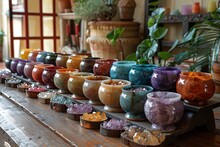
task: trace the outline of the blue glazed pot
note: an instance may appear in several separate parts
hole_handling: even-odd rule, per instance
[[[132,85],[151,85],[151,82],[150,82],[152,74],[153,74],[153,69],[157,67],[157,65],[149,64],[141,64],[143,65],[139,64],[141,65],[133,65],[129,73],[129,81],[131,81]]]
[[[141,121],[146,119],[144,112],[144,105],[147,99],[147,95],[148,93],[153,91],[153,89],[151,86],[141,85],[132,85],[130,86],[126,86],[122,88],[122,93],[120,97],[120,104],[122,109],[126,112],[125,117],[126,119],[134,121]]]
[[[110,77],[113,79],[121,79],[128,80],[129,78],[129,72],[131,69],[132,65],[136,65],[136,62],[134,61],[116,61],[118,62],[114,62],[110,70]]]
[[[38,54],[36,58],[36,62],[41,62],[45,63],[45,59],[47,55],[48,52],[42,51],[44,52],[41,52]]]
[[[179,76],[181,72],[182,71],[178,68],[174,67],[157,67],[159,68],[155,68],[151,79],[151,83],[153,88],[157,90],[166,91],[175,91],[176,87],[176,83],[179,78]]]

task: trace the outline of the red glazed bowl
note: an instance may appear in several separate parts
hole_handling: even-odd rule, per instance
[[[32,72],[32,77],[34,80],[35,81],[39,83],[40,84],[44,84],[44,82],[42,80],[42,74],[44,70],[45,67],[51,67],[55,65],[49,64],[37,64],[39,65],[35,65]]]
[[[55,89],[56,87],[54,84],[54,75],[56,74],[56,70],[61,68],[63,67],[57,66],[53,66],[51,67],[45,67],[43,72],[42,75],[42,80],[48,89]]]
[[[31,51],[28,55],[28,60],[36,62],[36,59],[37,55],[42,51],[35,50],[33,51]]]
[[[215,86],[214,82],[210,73],[198,72],[184,72],[182,73],[181,73],[176,85],[176,89],[179,94],[181,94],[183,100],[188,103],[194,105],[203,105],[207,104],[207,100],[211,98],[214,94],[215,90]]]

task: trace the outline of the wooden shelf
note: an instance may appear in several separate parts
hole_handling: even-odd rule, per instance
[[[69,20],[80,19],[79,16],[78,16],[74,13],[59,13],[56,15],[58,15],[60,19],[65,19]]]
[[[163,20],[162,19],[161,23],[193,23],[200,22],[204,21],[207,16],[209,16],[208,12],[207,14],[200,14],[184,15],[169,15],[165,16]]]
[[[205,128],[209,131],[213,131],[215,128],[215,124],[213,112],[212,108],[213,109],[220,106],[220,102],[218,101],[219,95],[218,96],[214,96],[210,101],[209,99],[208,105],[202,107],[198,106],[192,106],[187,104],[183,104],[185,105],[185,110],[184,115],[180,122],[176,125],[176,130],[172,132],[166,133],[165,132],[166,138],[164,144],[167,144],[173,142],[178,136],[190,131],[200,126],[205,126]],[[106,112],[107,117],[111,118],[124,119],[125,119],[124,115],[126,114],[124,113],[111,113],[107,111],[104,110],[104,106],[93,106],[93,109],[96,111]],[[131,124],[135,125],[151,130],[151,123],[146,120],[146,121],[141,122],[127,121]],[[64,96],[71,99],[74,103],[88,103],[88,100],[74,100],[71,98],[71,94],[61,94]],[[11,92],[7,90],[3,90],[3,94],[10,95],[8,96],[13,97],[13,95],[11,95]],[[23,78],[19,76],[13,75],[16,77],[22,80],[22,81],[29,82],[28,80]],[[37,85],[36,83],[30,82],[33,84],[42,87],[46,88],[45,87],[44,85]],[[55,89],[49,90],[57,92],[59,90]],[[208,119],[203,119],[206,118]]]

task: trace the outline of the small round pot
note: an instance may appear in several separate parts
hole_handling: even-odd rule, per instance
[[[147,95],[148,93],[153,91],[153,88],[149,86],[143,85],[132,85],[130,86],[126,86],[122,88],[122,93],[120,97],[120,105],[125,112],[126,112],[125,117],[126,119],[134,121],[142,121],[146,119],[144,112],[144,105],[147,99]]]
[[[170,132],[175,130],[175,124],[182,118],[184,111],[184,106],[181,100],[181,95],[177,93],[171,92],[152,92],[147,94],[148,99],[147,100],[144,107],[145,114],[147,118],[152,124],[152,129],[159,130],[160,130],[163,132]]]
[[[83,92],[83,84],[85,80],[86,77],[94,75],[92,74],[94,73],[80,72],[73,72],[75,73],[70,73],[70,77],[67,84],[68,85],[68,89],[73,95],[71,96],[75,99],[86,99],[86,98]]]
[[[88,72],[93,73],[93,67],[95,63],[95,60],[100,59],[102,58],[96,57],[89,57],[87,58],[83,58],[81,62],[80,63],[80,71],[83,72]]]
[[[22,49],[20,53],[20,58],[24,60],[28,60],[28,56],[31,51],[40,51],[40,49]]]
[[[70,56],[66,63],[67,68],[70,69],[78,69],[79,71],[80,67],[80,62],[81,62],[83,58],[87,58],[89,56],[85,55],[72,55],[74,56]]]
[[[45,59],[47,55],[48,52],[43,51],[39,53],[38,54],[36,57],[36,62],[40,62],[45,63]]]
[[[66,63],[68,59],[71,55],[71,54],[57,53],[56,64],[56,66],[60,66],[66,68]]]
[[[5,60],[5,67],[10,70],[11,63],[13,59],[14,58],[8,58],[6,59]]]
[[[51,64],[56,65],[56,62],[57,54],[53,52],[48,52],[46,57],[45,60],[45,64]]]
[[[42,74],[44,70],[45,67],[50,67],[55,65],[49,64],[38,64],[36,65],[35,65],[32,71],[32,77],[34,80],[35,81],[39,83],[37,84],[43,84],[44,86],[44,82],[42,80]]]
[[[119,61],[116,59],[106,59],[108,60],[104,59],[99,59],[97,60],[96,60],[93,68],[93,72],[95,75],[99,75],[108,76],[110,77],[110,70],[112,66],[113,62]]]
[[[24,73],[24,67],[26,64],[27,63],[32,61],[26,60],[21,60],[23,61],[19,61],[18,65],[17,63],[17,68],[16,68],[18,75],[25,77],[26,77]]]
[[[28,60],[35,62],[36,62],[36,59],[37,55],[42,51],[36,50],[35,51],[31,51],[28,55]]]
[[[101,81],[101,85],[99,89],[98,93],[100,100],[105,106],[104,105],[104,110],[111,112],[123,112],[123,110],[120,105],[120,96],[122,92],[122,88],[125,86],[131,85],[131,82],[127,81],[128,80],[113,79],[111,80],[107,80]]]
[[[51,89],[55,89],[56,87],[54,84],[54,77],[56,73],[56,70],[61,68],[63,67],[57,66],[54,66],[50,67],[45,67],[42,74],[42,80],[46,86],[46,88]]]
[[[105,80],[110,79],[110,77],[104,76],[89,76],[85,78],[85,81],[83,85],[83,92],[86,97],[87,98],[89,99],[89,103],[93,105],[103,105],[99,98],[98,93],[99,88],[101,84],[101,81]]]
[[[176,91],[176,83],[178,79],[181,72],[182,71],[178,68],[174,67],[157,67],[159,68],[155,68],[153,74],[151,78],[151,83],[153,88],[157,90],[164,91]]]
[[[184,72],[182,73],[181,73],[176,85],[176,89],[179,94],[181,94],[182,98],[186,102],[193,105],[203,105],[207,104],[207,100],[211,98],[214,94],[215,90],[215,86],[214,82],[210,73],[196,72]]]
[[[24,74],[30,81],[34,81],[34,79],[32,77],[32,72],[34,68],[34,66],[40,64],[44,64],[41,62],[29,62],[25,64],[24,69]]]
[[[148,64],[143,64],[141,65],[134,65],[132,66],[130,71],[129,74],[129,81],[131,81],[132,85],[151,85],[151,77],[153,73],[153,71],[157,66],[158,65]]]
[[[136,65],[136,62],[134,61],[116,61],[118,62],[114,62],[110,70],[110,77],[113,79],[120,79],[129,80],[129,72],[131,69],[132,65]]]
[[[59,93],[65,94],[69,94],[71,92],[68,89],[67,84],[70,77],[70,73],[74,72],[78,72],[78,70],[76,69],[73,70],[64,68],[65,69],[58,69],[57,68],[56,73],[54,77],[54,82],[55,86],[59,89],[58,92]]]
[[[11,63],[10,68],[11,72],[13,73],[17,73],[17,65],[19,62],[20,61],[25,61],[23,59],[15,58],[14,58]]]

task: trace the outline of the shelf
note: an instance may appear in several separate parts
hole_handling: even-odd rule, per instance
[[[80,19],[79,16],[75,15],[75,13],[58,13],[57,15],[62,19],[72,20],[76,19]]]
[[[209,16],[208,12],[207,14],[200,14],[184,15],[169,15],[165,16],[163,20],[162,19],[161,23],[187,23],[185,22],[189,23],[193,23],[200,22],[204,21],[207,16]]]
[[[220,102],[218,100],[220,95],[216,95],[218,96],[214,96],[210,101],[209,99],[208,105],[204,106],[192,106],[184,103],[185,106],[185,110],[184,115],[180,122],[176,125],[176,130],[172,132],[166,133],[165,132],[166,138],[164,144],[170,143],[174,141],[178,136],[190,131],[199,126],[205,126],[205,128],[209,131],[213,131],[215,128],[215,124],[213,112],[212,108],[213,109],[220,106]],[[125,119],[124,115],[126,114],[124,113],[111,113],[107,111],[104,110],[104,106],[93,106],[93,110],[98,111],[105,112],[108,118],[109,117],[110,118]],[[151,123],[146,120],[142,122],[128,121],[131,124],[135,125],[151,130]],[[88,103],[88,100],[74,100],[71,98],[71,94],[60,94],[68,98],[69,98],[75,103]],[[14,75],[15,77],[20,79],[23,81],[30,83],[27,78],[26,79],[16,75]],[[11,97],[10,91],[6,90],[3,90],[2,93]],[[33,84],[42,87],[46,88],[45,87],[44,85],[37,85],[35,82],[31,82],[31,84]],[[59,91],[56,89],[47,89],[55,92]],[[206,118],[208,119],[203,119]]]

